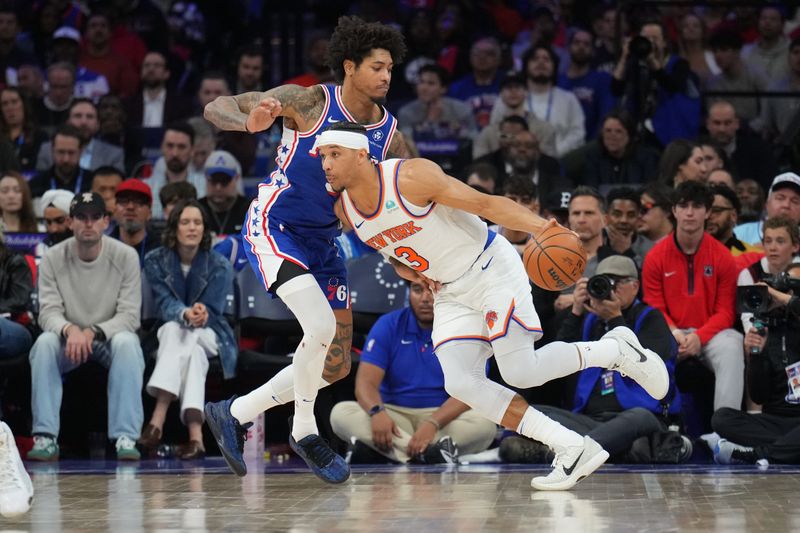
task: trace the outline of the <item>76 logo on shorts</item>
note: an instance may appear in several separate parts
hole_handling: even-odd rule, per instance
[[[346,284],[343,284],[339,278],[329,278],[327,289],[326,291],[328,300],[332,301],[336,300],[342,302],[346,301],[348,297],[348,288]]]

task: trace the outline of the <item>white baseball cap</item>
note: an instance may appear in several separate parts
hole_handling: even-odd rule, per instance
[[[779,175],[775,177],[769,190],[770,195],[776,188],[784,188],[788,186],[793,186],[799,194],[800,192],[800,176],[792,172],[786,172]]]
[[[76,29],[70,26],[62,26],[55,31],[52,37],[53,40],[60,39],[66,39],[74,41],[80,44],[81,38],[80,32]]]

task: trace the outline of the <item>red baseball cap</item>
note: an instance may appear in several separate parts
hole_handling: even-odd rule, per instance
[[[121,183],[117,188],[115,193],[115,197],[119,197],[123,193],[128,192],[141,194],[147,198],[150,206],[152,206],[153,198],[152,192],[150,186],[141,180],[134,178],[129,178]]]

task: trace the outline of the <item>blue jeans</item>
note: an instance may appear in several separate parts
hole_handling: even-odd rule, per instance
[[[6,318],[0,317],[0,358],[13,358],[28,352],[32,344],[32,338],[28,329],[17,323]]]
[[[138,336],[130,332],[120,332],[104,343],[95,342],[90,358],[108,369],[108,437],[113,440],[125,436],[135,440],[139,437],[143,421],[143,411],[141,395],[145,363]],[[44,434],[58,436],[60,425],[60,409],[62,398],[62,375],[80,366],[68,360],[64,353],[65,340],[51,332],[45,332],[38,338],[30,352],[32,387],[33,434]]]

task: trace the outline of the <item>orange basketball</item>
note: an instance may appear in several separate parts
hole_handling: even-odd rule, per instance
[[[530,280],[539,287],[547,290],[558,291],[571,287],[583,274],[586,264],[586,253],[576,235],[560,226],[554,226],[546,230],[536,237],[530,240],[523,253],[523,262]]]

